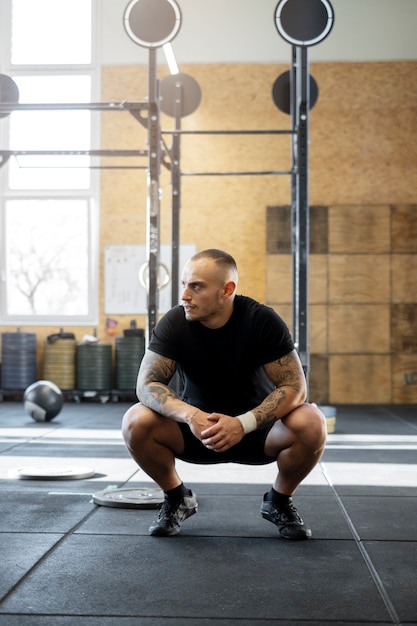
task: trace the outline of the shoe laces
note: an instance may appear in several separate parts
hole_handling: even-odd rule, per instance
[[[286,522],[293,523],[303,524],[303,521],[298,512],[295,506],[290,502],[281,507],[277,507],[277,513],[281,520]]]
[[[180,505],[181,505],[182,500],[175,501],[167,499],[160,505],[159,519],[165,518],[168,520],[174,519]]]

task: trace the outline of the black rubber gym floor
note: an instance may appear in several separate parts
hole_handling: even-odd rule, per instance
[[[199,512],[183,524],[181,535],[171,538],[149,537],[147,529],[156,512],[152,510],[115,508],[94,504],[91,495],[109,487],[153,487],[148,478],[138,470],[124,448],[120,433],[121,417],[128,404],[99,401],[66,402],[61,413],[51,422],[41,425],[26,415],[21,402],[0,402],[0,626],[269,626],[280,624],[292,626],[417,624],[417,406],[338,406],[335,433],[330,435],[322,462],[301,486],[293,500],[313,531],[313,540],[293,543],[280,538],[274,526],[260,517],[259,509],[263,493],[269,488],[276,467],[219,466],[207,467],[179,464],[184,482],[198,494]],[[15,478],[15,470],[27,466],[49,467],[94,468],[94,478],[75,480],[24,480]]]

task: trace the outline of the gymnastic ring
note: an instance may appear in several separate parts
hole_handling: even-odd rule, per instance
[[[160,278],[160,271],[162,268],[165,272],[164,279],[160,282],[158,279],[157,287],[161,290],[168,286],[171,279],[171,275],[168,266],[164,263],[160,261],[159,266],[159,274],[158,278]],[[147,274],[148,274],[147,270],[149,269],[149,263],[145,262],[139,269],[139,282],[144,288],[148,290],[149,284],[149,280]]]

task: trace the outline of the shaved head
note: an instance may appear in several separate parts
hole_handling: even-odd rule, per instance
[[[226,280],[230,279],[237,283],[238,275],[237,265],[234,259],[230,254],[218,249],[207,249],[195,254],[189,261],[197,261],[205,259],[209,259],[213,260],[218,268],[224,270],[224,276]]]

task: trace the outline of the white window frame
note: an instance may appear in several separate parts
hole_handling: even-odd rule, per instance
[[[99,253],[100,175],[98,169],[90,169],[90,189],[52,190],[13,190],[8,187],[7,163],[0,168],[0,325],[25,325],[32,326],[97,325],[99,317]],[[68,315],[8,315],[7,310],[5,240],[5,201],[12,199],[21,199],[28,198],[35,199],[44,197],[68,199],[79,198],[88,200],[89,245],[88,260],[88,313],[80,316]],[[67,75],[82,74],[91,76],[91,102],[100,102],[100,66],[99,62],[100,52],[100,0],[92,0],[92,56],[90,64],[76,65],[11,65],[11,25],[12,0],[0,0],[0,35],[3,43],[0,49],[1,73],[11,76],[26,75]],[[100,113],[91,111],[91,149],[98,147],[100,140]],[[1,118],[0,123],[0,146],[7,150],[8,134],[8,118]]]

